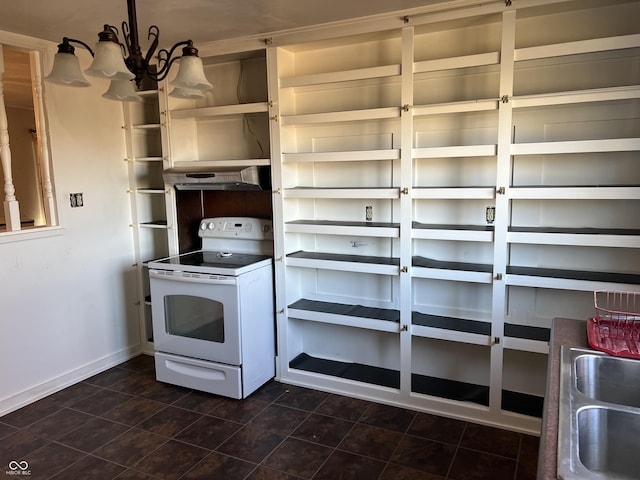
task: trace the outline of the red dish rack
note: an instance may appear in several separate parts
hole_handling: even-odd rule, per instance
[[[596,315],[589,319],[587,329],[589,345],[593,348],[615,356],[640,359],[640,292],[594,291],[594,299]]]

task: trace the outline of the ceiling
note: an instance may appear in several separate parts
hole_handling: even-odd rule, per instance
[[[137,15],[141,47],[145,50],[148,43],[146,39],[148,26],[156,24],[160,29],[160,47],[167,48],[181,40],[192,39],[195,44],[225,39],[264,34],[272,32],[410,9],[437,3],[443,0],[222,0],[137,0]],[[97,41],[97,34],[106,23],[121,28],[122,21],[127,19],[127,0],[31,0],[24,2],[4,0],[1,7],[0,29],[60,43],[63,36],[82,40],[91,45]]]

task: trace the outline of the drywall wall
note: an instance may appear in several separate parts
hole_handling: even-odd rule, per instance
[[[124,360],[139,351],[139,332],[135,301],[135,284],[130,213],[124,139],[121,127],[123,121],[122,104],[101,98],[108,85],[106,80],[92,79],[93,87],[75,88],[45,84],[46,105],[50,130],[50,145],[57,200],[60,229],[53,232],[58,234],[38,238],[20,239],[21,235],[12,235],[12,241],[0,238],[0,416],[56,390]],[[69,193],[84,193],[84,207],[70,208]],[[52,43],[45,62],[46,72],[56,49]],[[83,68],[87,68],[90,60],[88,54],[79,53]],[[7,37],[0,31],[0,43]]]

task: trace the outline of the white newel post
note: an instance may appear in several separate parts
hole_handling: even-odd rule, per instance
[[[41,69],[39,57],[37,52],[31,52],[30,56],[35,113],[36,131],[38,146],[37,153],[40,157],[39,167],[40,165],[43,184],[43,200],[45,212],[45,217],[47,226],[52,226],[57,225],[57,220],[51,179],[49,151],[46,119],[44,111],[44,104]]]
[[[18,201],[16,200],[11,168],[11,155],[9,143],[8,122],[5,108],[4,95],[4,64],[2,50],[0,45],[0,161],[4,177],[4,191],[5,195],[4,204],[4,208],[6,228],[9,231],[16,231],[21,229],[19,209]]]

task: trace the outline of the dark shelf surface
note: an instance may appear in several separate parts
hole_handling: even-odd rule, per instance
[[[489,264],[445,261],[436,260],[420,256],[412,256],[412,267],[418,267],[453,270],[468,271],[491,273],[493,270],[493,266]]]
[[[511,324],[505,323],[504,328],[504,333],[505,337],[517,338],[531,340],[548,342],[550,339],[550,328]]]
[[[305,186],[295,186],[289,190],[381,190],[394,189],[399,190],[399,187],[389,186],[362,187],[361,186],[357,187],[353,186],[343,187],[327,187]]]
[[[505,390],[502,390],[502,410],[504,410],[529,416],[538,418],[542,418],[544,405],[544,397]]]
[[[154,221],[144,222],[140,223],[140,225],[145,226],[159,226],[166,227],[168,224],[166,220],[156,220]]]
[[[456,224],[427,224],[413,221],[412,224],[412,228],[416,229],[425,230],[450,230],[473,231],[494,231],[494,225],[478,225]]]
[[[411,379],[411,388],[412,392],[454,400],[461,401],[466,401],[486,406],[489,406],[489,387],[480,385],[429,376],[419,375],[412,372]]]
[[[400,375],[399,371],[379,367],[375,367],[357,363],[343,362],[333,360],[329,360],[313,357],[305,353],[301,353],[289,363],[290,368],[333,376],[397,389],[400,387]]]
[[[489,322],[485,322],[449,317],[426,314],[414,311],[412,314],[412,324],[423,326],[469,333],[484,335],[491,335],[491,325]]]
[[[426,314],[413,311],[412,314],[412,324],[422,326],[483,335],[491,335],[491,324],[487,322]],[[511,324],[504,324],[504,333],[505,337],[519,338],[523,339],[548,342],[550,338],[550,329],[541,327],[530,326]]]
[[[507,274],[542,277],[576,280],[581,280],[599,282],[627,284],[640,284],[640,274],[623,273],[601,272],[574,270],[567,270],[546,268],[534,267],[512,266],[507,266]]]
[[[289,368],[310,372],[392,388],[400,389],[400,372],[395,370],[356,363],[345,362],[325,359],[311,356],[306,353],[302,353],[289,362]],[[489,387],[470,383],[416,374],[411,374],[411,388],[412,392],[458,401],[471,402],[485,406],[489,406]],[[541,418],[544,398],[532,395],[502,390],[502,406],[503,410]]]
[[[558,234],[599,235],[624,235],[635,236],[640,235],[640,230],[636,229],[625,229],[617,228],[613,229],[605,228],[592,228],[588,227],[576,228],[554,227],[535,227],[513,226],[508,228],[510,232],[527,233],[549,233]]]
[[[297,258],[317,260],[338,261],[356,263],[375,264],[392,265],[399,266],[399,258],[360,255],[340,254],[316,252],[298,251],[287,255],[288,258]]]
[[[289,305],[289,309],[296,309],[323,313],[381,320],[395,322],[399,322],[400,318],[400,314],[398,310],[369,307],[358,305],[345,304],[304,299],[301,299]]]
[[[374,222],[342,221],[314,220],[297,220],[293,221],[285,222],[288,224],[308,225],[329,226],[358,227],[374,227],[395,228],[399,228],[399,223],[383,222]]]

